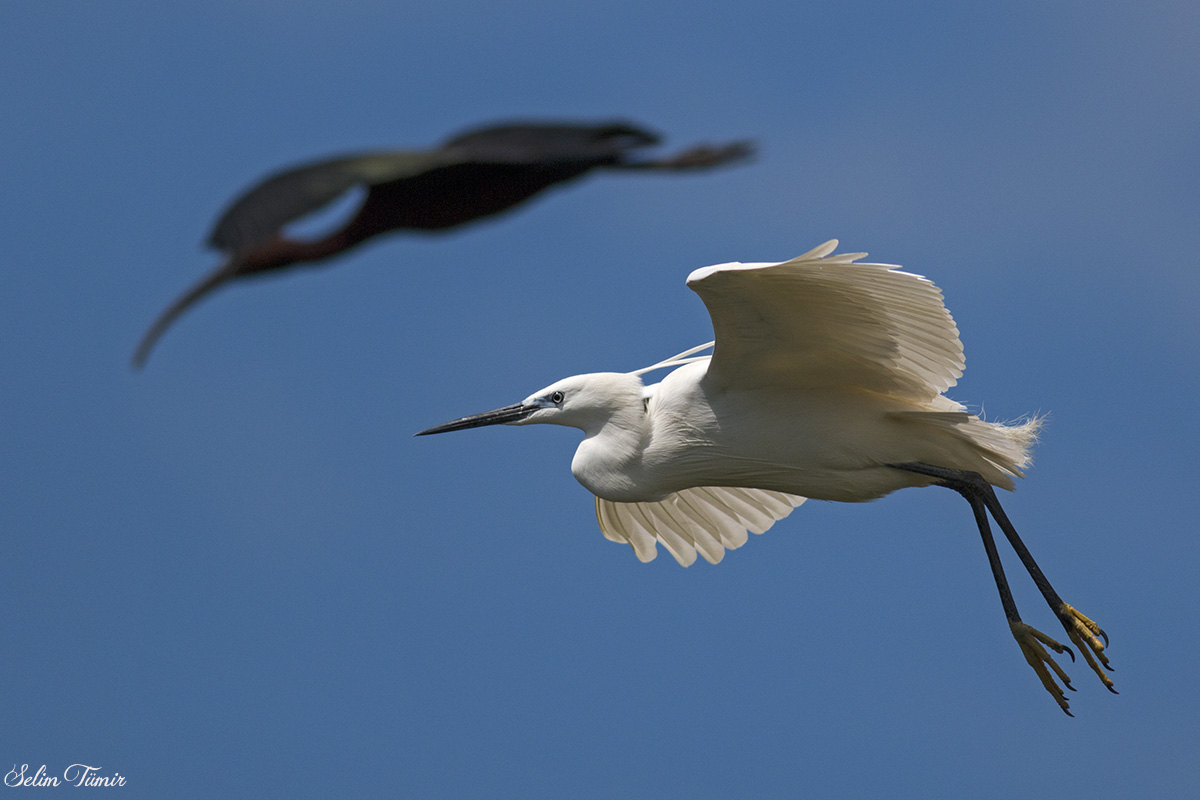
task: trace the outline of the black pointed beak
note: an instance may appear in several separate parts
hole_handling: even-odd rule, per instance
[[[417,432],[414,436],[420,436],[499,424],[509,424],[524,419],[542,407],[534,403],[521,403],[461,418]]]

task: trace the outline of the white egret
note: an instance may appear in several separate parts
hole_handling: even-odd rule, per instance
[[[943,394],[962,374],[964,359],[957,328],[933,282],[890,265],[860,262],[865,253],[833,255],[836,239],[786,263],[719,264],[694,271],[686,282],[708,306],[716,340],[634,373],[589,373],[563,379],[511,406],[455,420],[417,433],[423,435],[488,425],[549,423],[579,428],[586,434],[571,463],[574,476],[596,496],[597,519],[607,539],[628,543],[643,562],[654,558],[658,541],[685,567],[700,554],[713,564],[747,540],[747,531],[762,533],[807,498],[847,502],[870,501],[901,488],[940,485],[960,493],[971,506],[1011,630],[1025,658],[1062,709],[1070,714],[1065,694],[1050,672],[1071,690],[1070,679],[1047,651],[1075,653],[1020,620],[987,520],[990,512],[1074,643],[1107,688],[1114,692],[1100,627],[1058,597],[1002,509],[992,487],[1010,488],[1028,464],[1040,423],[1035,417],[1015,425],[986,422]],[[675,366],[659,384],[644,386],[641,374]],[[695,355],[711,346],[711,355]]]

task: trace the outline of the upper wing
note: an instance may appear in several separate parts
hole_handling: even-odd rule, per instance
[[[940,290],[930,281],[891,265],[855,262],[866,254],[830,255],[838,244],[835,239],[793,260],[777,264],[724,264],[698,269],[690,275],[686,284],[701,296],[712,318],[716,341],[706,380],[718,388],[767,386],[797,388],[856,386],[878,392],[927,400],[953,386],[962,373],[964,359],[956,325],[943,304]]]
[[[683,171],[704,169],[747,159],[754,154],[753,142],[741,141],[718,145],[698,145],[675,155],[636,159],[633,154],[643,148],[660,143],[658,134],[634,123],[619,119],[594,124],[540,122],[518,122],[469,131],[452,138],[443,145],[442,152],[459,156],[464,160],[499,164],[552,166],[570,164],[635,170]]]
[[[596,498],[597,517],[604,536],[610,540],[631,545],[640,561],[648,562],[657,556],[656,541],[660,542],[683,567],[691,566],[698,552],[710,563],[719,563],[727,549],[736,549],[748,540],[747,530],[760,535],[806,500],[802,497],[772,491],[734,487],[696,487],[677,492],[658,502],[638,503],[618,503]]]
[[[514,122],[466,131],[451,138],[443,144],[441,150],[464,161],[519,165],[551,165],[565,163],[609,164],[617,162],[633,151],[659,142],[658,135],[644,128],[625,121],[614,120],[595,124],[543,122]]]
[[[271,175],[239,196],[219,218],[209,238],[209,244],[218,249],[236,254],[273,239],[285,225],[330,203],[358,184],[371,185],[419,174],[445,164],[449,156],[437,150],[425,151],[398,151],[360,154],[312,163]]]

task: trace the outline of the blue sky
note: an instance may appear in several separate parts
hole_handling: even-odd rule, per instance
[[[0,532],[3,536],[0,766],[87,763],[128,777],[121,796],[728,797],[1192,796],[1199,778],[1200,718],[1195,464],[1200,230],[1200,13],[1194,3],[603,3],[262,3],[7,3],[0,11],[0,242]],[[1035,465],[1005,507],[1060,593],[1108,629],[1119,697],[1076,664],[1070,720],[1041,688],[1010,637],[967,505],[946,490],[912,490],[865,505],[811,503],[716,566],[679,567],[665,554],[648,566],[598,533],[590,497],[569,475],[573,430],[501,428],[413,440],[412,432],[453,417],[510,403],[569,373],[638,368],[710,338],[707,314],[682,281],[694,267],[727,261],[782,261],[831,238],[936,280],[961,330],[969,366],[952,396],[999,419],[1048,414]],[[354,149],[427,145],[475,123],[515,117],[636,120],[666,133],[672,146],[750,136],[762,149],[754,164],[697,177],[601,175],[457,235],[380,239],[330,267],[228,287],[178,322],[140,374],[127,368],[134,343],[156,313],[217,260],[197,247],[226,201],[264,173],[295,161]],[[1054,635],[1061,632],[1008,549],[1001,546],[1025,620]]]

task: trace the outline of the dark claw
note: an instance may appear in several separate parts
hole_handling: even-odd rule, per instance
[[[1074,716],[1067,708],[1063,708],[1064,713],[1068,716],[1074,718]]]
[[[1106,648],[1109,646],[1109,639],[1107,635],[1103,629],[1100,629],[1099,633],[1103,640]]]
[[[1073,664],[1075,661],[1075,656],[1072,649],[1069,647],[1064,645],[1063,648],[1066,653],[1071,657]]]
[[[1071,684],[1069,680],[1064,680],[1064,684],[1066,688],[1072,691],[1077,691],[1077,689]]]
[[[1119,692],[1114,688],[1110,686],[1108,686],[1109,691],[1114,694],[1119,694]]]

